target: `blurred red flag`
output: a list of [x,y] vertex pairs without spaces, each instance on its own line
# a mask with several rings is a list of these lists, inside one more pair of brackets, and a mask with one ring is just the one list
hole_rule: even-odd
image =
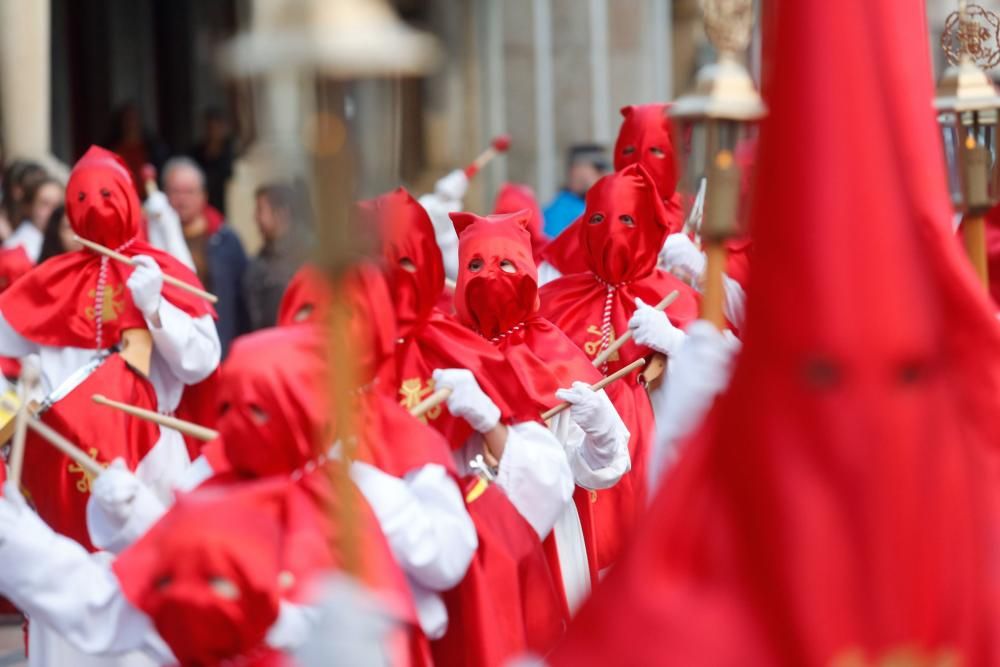
[[764,85],[770,113],[762,128],[752,220],[755,258],[744,349],[729,388],[671,473],[629,551],[576,619],[566,643],[551,661],[555,665],[835,665],[997,665],[996,447],[1000,442],[1000,330],[984,293],[949,232],[950,209],[931,101],[933,95],[924,3],[919,0],[776,1],[764,3]]

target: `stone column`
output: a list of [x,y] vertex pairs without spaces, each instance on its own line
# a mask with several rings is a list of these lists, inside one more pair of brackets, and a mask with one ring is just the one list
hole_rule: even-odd
[[50,0],[0,0],[0,120],[0,136],[2,136],[5,159],[26,158],[38,161],[58,175],[65,175],[65,167],[51,155],[50,24]]

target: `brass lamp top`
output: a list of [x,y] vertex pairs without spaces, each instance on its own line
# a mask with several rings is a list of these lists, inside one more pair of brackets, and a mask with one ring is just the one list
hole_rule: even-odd
[[942,76],[937,87],[933,108],[940,112],[954,112],[977,111],[1000,108],[1000,97],[989,78],[971,59],[966,57],[957,64],[949,67]]
[[960,7],[947,18],[941,41],[942,47],[951,65],[943,74],[938,84],[934,104],[935,109],[940,112],[964,112],[1000,108],[1000,96],[983,68],[991,68],[1000,62],[1000,19],[994,14],[977,5],[968,5],[960,1]]
[[752,24],[752,0],[704,0],[704,19],[708,36],[719,53],[718,61],[699,69],[694,92],[677,99],[667,112],[671,117],[690,120],[705,119],[744,121],[755,121],[766,115],[767,110],[746,67],[742,63],[738,54],[748,46]]
[[434,68],[441,58],[439,46],[433,36],[402,23],[385,0],[272,0],[257,3],[261,16],[255,16],[253,29],[234,38],[223,53],[223,65],[236,76],[252,76],[277,70],[307,67],[327,76],[338,78],[421,75]]
[[747,69],[733,57],[728,54],[723,54],[716,63],[703,67],[698,73],[695,90],[692,94],[682,96],[669,109],[669,116],[684,119],[712,119],[742,121],[754,121],[766,116],[766,106],[761,98]]

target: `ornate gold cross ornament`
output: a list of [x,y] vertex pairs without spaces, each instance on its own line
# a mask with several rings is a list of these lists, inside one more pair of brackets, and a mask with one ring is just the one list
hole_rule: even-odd
[[1000,63],[1000,17],[978,5],[966,5],[963,1],[958,9],[947,17],[941,39],[941,46],[950,64],[957,65],[965,54],[980,68],[991,69]]
[[749,0],[703,0],[703,14],[706,34],[713,45],[719,52],[738,54],[743,52],[748,48],[752,32],[753,20],[753,3]]

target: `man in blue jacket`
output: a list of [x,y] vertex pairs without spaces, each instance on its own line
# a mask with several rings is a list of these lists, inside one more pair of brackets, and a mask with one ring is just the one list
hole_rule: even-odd
[[591,186],[608,171],[610,167],[603,147],[595,144],[578,144],[570,147],[567,158],[566,183],[544,209],[544,232],[547,237],[554,238],[570,225],[583,213],[585,206],[584,197]]

